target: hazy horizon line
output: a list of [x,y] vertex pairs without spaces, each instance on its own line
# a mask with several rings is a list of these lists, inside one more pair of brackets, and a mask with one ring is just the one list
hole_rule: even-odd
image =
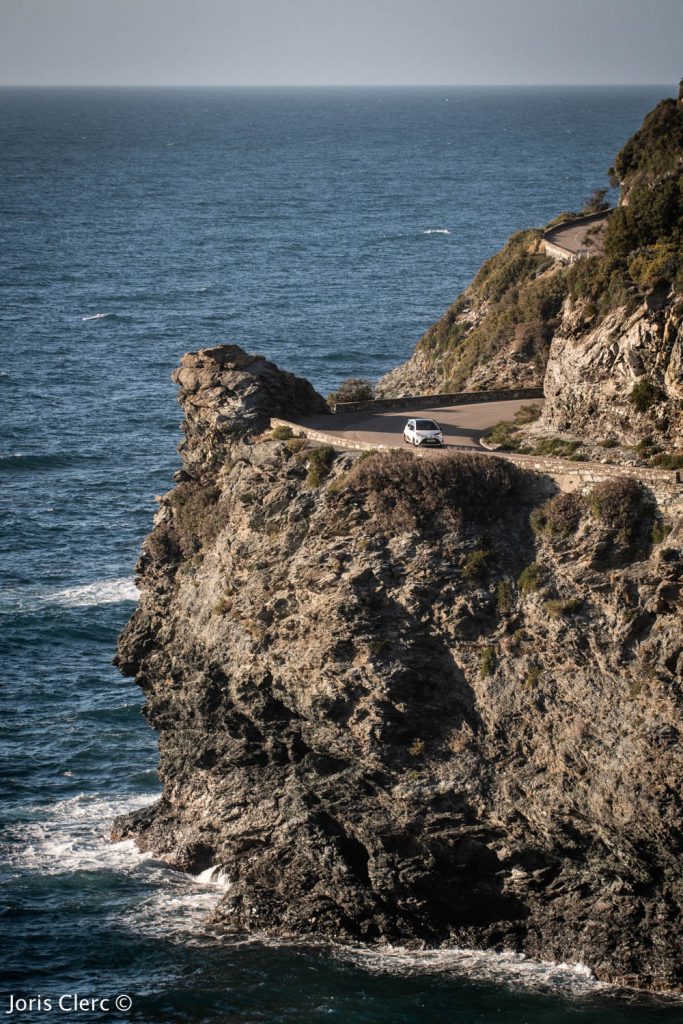
[[[381,83],[179,83],[92,83],[83,82],[63,83],[52,83],[0,82],[0,89],[151,89],[363,89],[421,89],[454,88],[458,89],[483,88],[529,89],[536,88],[667,88],[673,83],[667,82],[588,82],[584,83],[556,81],[552,82],[506,83],[470,83],[466,82],[440,83],[397,83],[393,82]],[[672,86],[677,87],[679,83],[675,82]]]

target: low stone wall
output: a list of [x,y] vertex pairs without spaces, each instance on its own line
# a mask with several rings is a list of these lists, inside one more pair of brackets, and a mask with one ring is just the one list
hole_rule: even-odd
[[[588,490],[599,481],[625,476],[637,479],[651,491],[662,511],[672,511],[676,509],[683,513],[683,471],[619,466],[593,462],[574,462],[556,457],[525,455],[448,444],[448,449],[480,455],[484,457],[504,458],[527,470],[552,479],[559,490],[566,492]],[[295,434],[345,450],[370,451],[389,447],[369,442],[347,439],[342,436],[305,427],[294,422],[272,417],[270,427],[289,426]],[[406,449],[419,457],[428,457],[428,451],[419,451],[411,446]]]
[[491,451],[487,454],[505,458],[525,468],[552,478],[561,491],[589,490],[596,482],[626,476],[637,480],[650,490],[663,510],[679,505],[683,512],[683,484],[681,471],[675,471],[613,465],[596,462],[574,462],[556,457],[524,455]]
[[341,403],[337,404],[333,411],[337,415],[347,413],[399,410],[435,409],[444,406],[471,404],[511,400],[535,399],[544,397],[543,388],[521,388],[505,390],[421,395]]

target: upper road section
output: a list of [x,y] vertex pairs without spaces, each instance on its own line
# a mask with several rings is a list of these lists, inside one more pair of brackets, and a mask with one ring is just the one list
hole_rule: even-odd
[[566,221],[544,232],[542,240],[542,244],[547,253],[556,258],[571,262],[584,255],[600,253],[602,249],[602,230],[611,211],[604,212],[585,216]]
[[299,421],[302,426],[338,438],[342,448],[345,441],[361,442],[378,446],[399,446],[403,444],[403,430],[408,420],[415,417],[434,419],[443,430],[444,447],[466,447],[481,450],[480,439],[502,420],[511,420],[522,405],[542,405],[543,399],[517,399],[513,400],[426,408],[348,413],[308,417]]

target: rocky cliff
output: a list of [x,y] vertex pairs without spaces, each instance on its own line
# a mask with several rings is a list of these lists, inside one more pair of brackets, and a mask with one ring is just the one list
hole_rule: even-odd
[[611,177],[622,186],[619,206],[608,218],[600,251],[569,265],[552,259],[543,250],[540,230],[521,231],[481,268],[471,285],[420,341],[410,359],[380,380],[377,391],[382,396],[544,384],[548,401],[539,429],[583,437],[602,436],[618,443],[647,443],[670,450],[683,445],[683,101],[662,100],[616,157]]
[[405,944],[458,944],[517,949],[542,958],[586,962],[600,978],[656,989],[683,989],[680,955],[682,880],[681,727],[683,525],[662,518],[643,487],[622,479],[597,485],[592,495],[556,495],[549,480],[524,473],[500,458],[461,454],[421,460],[401,451],[352,456],[263,433],[270,413],[320,411],[322,401],[307,384],[232,346],[187,355],[177,374],[185,431],[178,485],[164,497],[138,563],[141,602],[119,641],[118,663],[145,691],[145,714],[159,734],[162,797],[156,804],[117,821],[115,831],[186,871],[222,867],[231,882],[218,913],[226,929]]

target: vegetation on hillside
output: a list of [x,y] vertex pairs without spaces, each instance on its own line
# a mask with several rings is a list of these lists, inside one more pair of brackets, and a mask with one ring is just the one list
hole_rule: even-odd
[[508,344],[514,342],[516,350],[534,363],[540,378],[544,371],[552,332],[566,294],[566,287],[554,261],[540,249],[541,231],[529,230],[514,234],[502,250],[484,264],[467,290],[435,325],[428,330],[418,345],[418,350],[426,353],[439,367],[444,380],[444,390],[458,390],[466,381],[474,367],[490,358]]
[[[517,232],[498,253],[485,262],[470,286],[422,338],[415,352],[435,370],[444,391],[470,386],[474,371],[489,364],[503,350],[534,370],[538,383],[542,381],[550,342],[566,297],[585,300],[589,314],[601,316],[618,307],[634,308],[654,291],[683,290],[683,104],[664,99],[646,118],[640,130],[623,147],[609,172],[613,182],[621,185],[623,202],[610,216],[605,230],[603,252],[580,260],[569,266],[555,262],[541,250],[539,229]],[[605,190],[597,188],[582,212],[600,211],[605,205]],[[550,223],[559,223],[573,215],[563,214]]]

